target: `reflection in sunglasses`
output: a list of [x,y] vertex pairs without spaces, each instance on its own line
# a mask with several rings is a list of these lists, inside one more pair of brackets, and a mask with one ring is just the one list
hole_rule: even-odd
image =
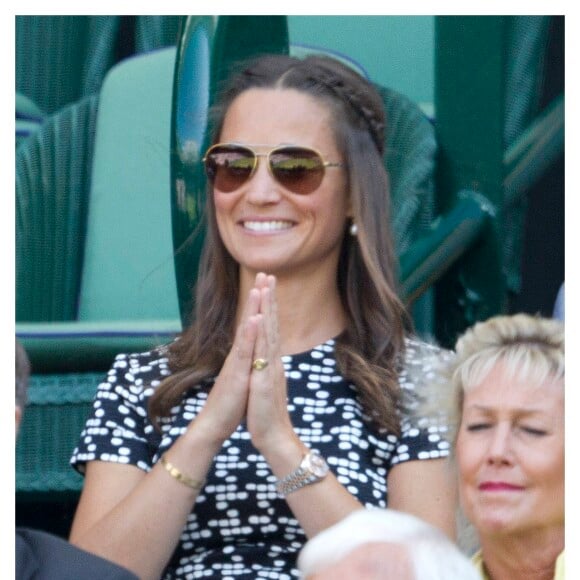
[[266,157],[270,173],[276,181],[291,192],[302,195],[311,193],[319,187],[324,177],[326,167],[344,167],[341,163],[324,161],[320,153],[313,149],[303,147],[287,145],[276,147],[267,153],[257,153],[249,147],[236,144],[217,144],[209,148],[203,160],[208,179],[215,189],[225,193],[232,192],[239,188],[252,177],[258,165],[258,157]]

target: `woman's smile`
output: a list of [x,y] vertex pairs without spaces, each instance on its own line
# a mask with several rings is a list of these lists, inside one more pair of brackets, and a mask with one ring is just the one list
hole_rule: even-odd
[[290,229],[294,226],[294,222],[283,220],[269,220],[261,219],[263,220],[254,219],[252,220],[244,220],[239,223],[244,229],[253,233],[264,234],[279,233]]

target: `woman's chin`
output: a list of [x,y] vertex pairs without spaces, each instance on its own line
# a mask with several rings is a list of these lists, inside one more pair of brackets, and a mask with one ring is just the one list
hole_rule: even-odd
[[475,520],[475,526],[480,536],[487,536],[506,535],[520,532],[525,530],[525,526],[515,514],[504,511],[498,511],[488,510]]

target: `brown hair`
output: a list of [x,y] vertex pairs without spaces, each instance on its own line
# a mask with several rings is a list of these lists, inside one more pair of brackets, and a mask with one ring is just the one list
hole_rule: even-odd
[[[347,166],[353,220],[358,226],[358,235],[354,238],[345,232],[337,273],[337,283],[347,317],[347,328],[336,340],[336,356],[339,369],[344,377],[356,385],[365,412],[378,427],[398,433],[400,429],[397,411],[400,403],[398,372],[404,347],[404,332],[407,319],[405,310],[396,293],[396,260],[390,233],[390,210],[389,180],[382,161],[385,121],[381,97],[371,84],[353,70],[334,59],[316,56],[301,60],[281,55],[270,55],[256,59],[235,76],[222,94],[222,99],[213,111],[212,144],[219,140],[225,115],[233,101],[244,91],[255,88],[283,88],[297,90],[310,95],[327,105],[331,112],[335,137]],[[231,347],[235,330],[234,326],[239,289],[238,266],[226,249],[218,233],[212,194],[209,190],[206,199],[207,233],[200,263],[192,325],[169,348],[169,362],[172,373],[155,392],[150,401],[150,414],[154,418],[166,415],[188,389],[210,382],[218,374]]]

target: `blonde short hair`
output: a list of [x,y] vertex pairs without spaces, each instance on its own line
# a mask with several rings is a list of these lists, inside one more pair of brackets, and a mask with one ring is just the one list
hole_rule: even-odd
[[454,440],[460,423],[465,391],[480,384],[494,367],[500,362],[508,376],[515,378],[526,378],[534,376],[535,383],[563,379],[565,370],[564,357],[564,325],[561,321],[523,314],[507,316],[497,316],[476,324],[465,332],[457,341],[455,349],[456,354],[447,369],[447,379],[452,390],[454,408],[451,413]]

